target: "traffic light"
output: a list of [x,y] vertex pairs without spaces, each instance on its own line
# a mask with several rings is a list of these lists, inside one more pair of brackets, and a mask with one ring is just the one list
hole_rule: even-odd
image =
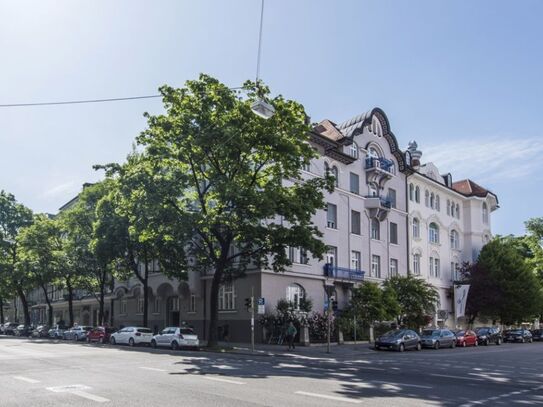
[[249,298],[245,298],[245,307],[248,311],[249,310],[253,308],[252,300],[252,297],[247,297]]

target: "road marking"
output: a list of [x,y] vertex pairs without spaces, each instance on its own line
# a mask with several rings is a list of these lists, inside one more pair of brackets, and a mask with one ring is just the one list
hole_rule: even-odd
[[76,385],[61,386],[55,387],[51,387],[45,388],[51,392],[60,393],[67,393],[75,395],[84,398],[101,403],[109,402],[110,400],[106,398],[88,393],[86,390],[92,389],[88,386],[76,384]]
[[431,389],[434,387],[430,386],[421,385],[409,384],[405,383],[391,382],[381,381],[371,380],[371,382],[375,383],[391,385],[395,385],[405,387],[409,387],[427,389]]
[[141,369],[153,371],[162,372],[166,372],[166,370],[157,368],[147,367],[138,367]]
[[201,377],[202,377],[209,380],[227,383],[239,385],[243,385],[247,383],[244,382],[227,379],[202,375]]
[[439,377],[452,378],[461,380],[478,381],[483,381],[483,379],[476,378],[470,377],[456,376],[452,375],[436,374],[429,374],[430,376]]
[[22,381],[29,383],[35,384],[36,383],[40,383],[40,381],[38,380],[33,379],[24,377],[22,376],[13,376],[14,379]]
[[483,399],[466,403],[459,406],[460,407],[471,407],[477,405],[487,404],[489,402],[511,397],[512,396],[517,396],[525,393],[537,391],[543,389],[543,386],[538,386],[540,387],[530,389],[520,390],[515,391],[495,396],[485,399]]
[[361,403],[361,401],[355,399],[343,397],[334,396],[316,393],[307,392],[303,391],[296,391],[295,394],[307,396],[312,397],[321,398],[330,400],[339,401],[357,404]]

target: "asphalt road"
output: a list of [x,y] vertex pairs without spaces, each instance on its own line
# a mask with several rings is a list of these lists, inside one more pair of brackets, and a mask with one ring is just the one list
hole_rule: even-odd
[[176,352],[93,345],[0,337],[0,407],[83,406],[153,406],[176,405],[199,406],[337,406],[357,404],[363,406],[488,406],[543,405],[543,343],[503,345],[473,348],[414,351],[402,353],[369,350],[366,344],[334,350],[333,359],[322,353],[299,354],[279,356],[257,356],[187,351]]

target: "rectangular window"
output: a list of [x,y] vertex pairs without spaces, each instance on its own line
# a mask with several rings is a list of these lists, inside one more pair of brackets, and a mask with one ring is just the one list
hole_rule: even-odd
[[235,310],[235,294],[234,287],[233,283],[226,283],[220,287],[219,292],[219,310]]
[[396,208],[396,190],[389,188],[388,194],[388,198],[391,204],[391,208]]
[[190,297],[189,308],[189,312],[196,312],[196,299],[195,294],[191,293]]
[[375,218],[371,220],[371,238],[376,240],[380,240],[380,221]]
[[126,299],[122,299],[120,302],[120,314],[125,315],[127,314],[127,301]]
[[433,257],[429,257],[429,273],[430,277],[434,277],[433,271],[434,263],[434,259]]
[[351,233],[359,235],[361,234],[361,216],[360,212],[352,210],[351,211]]
[[437,258],[435,258],[434,261],[434,274],[436,278],[440,278],[440,260]]
[[295,263],[296,261],[296,248],[294,247],[289,246],[288,249],[288,258],[291,263]]
[[138,297],[137,302],[137,314],[143,314],[144,312],[144,298],[142,297]]
[[308,264],[309,262],[309,258],[307,254],[307,250],[304,248],[300,247],[299,250],[299,260],[300,264]]
[[398,228],[396,223],[392,223],[391,221],[390,226],[390,243],[394,244],[398,244]]
[[372,277],[379,278],[381,278],[380,263],[380,256],[376,255],[372,255],[372,262],[371,267],[372,273]]
[[332,267],[338,266],[337,265],[337,247],[332,246],[328,246],[327,254],[326,257],[326,261],[327,263],[332,265]]
[[396,259],[390,259],[390,266],[389,273],[389,277],[393,277],[398,275],[398,260]]
[[360,271],[361,269],[361,253],[358,251],[352,251],[351,254],[351,268],[355,270]]
[[327,208],[327,227],[330,228],[336,229],[337,227],[337,206],[334,204],[328,203]]
[[419,254],[415,254],[413,257],[413,271],[415,275],[420,275],[420,256]]
[[350,192],[357,194],[359,194],[360,185],[359,184],[359,176],[356,174],[351,172],[350,175]]
[[156,314],[160,314],[161,310],[161,303],[159,298],[155,298],[153,304],[153,313]]

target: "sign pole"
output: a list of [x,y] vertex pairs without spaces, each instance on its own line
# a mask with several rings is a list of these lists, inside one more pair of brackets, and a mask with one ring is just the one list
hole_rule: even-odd
[[251,348],[253,353],[255,350],[255,340],[254,331],[255,311],[255,305],[254,290],[254,286],[252,286],[251,289]]

